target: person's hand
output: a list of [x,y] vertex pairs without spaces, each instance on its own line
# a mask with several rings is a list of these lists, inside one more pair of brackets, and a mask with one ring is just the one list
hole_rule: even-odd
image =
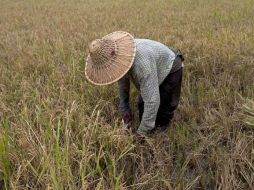
[[134,142],[141,144],[143,144],[145,141],[145,136],[141,135],[137,133],[134,135]]
[[131,112],[129,112],[123,115],[124,124],[125,128],[129,129],[131,127],[132,121],[132,116]]

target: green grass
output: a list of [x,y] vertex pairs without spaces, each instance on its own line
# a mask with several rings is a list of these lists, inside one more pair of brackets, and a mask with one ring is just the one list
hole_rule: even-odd
[[[254,155],[253,106],[254,89],[253,85],[254,67],[254,32],[254,0],[160,0],[156,1],[146,0],[135,1],[91,0],[42,0],[12,1],[0,0],[0,123],[1,127],[0,146],[0,189],[156,189],[252,189],[254,185]],[[118,108],[119,99],[117,85],[105,87],[96,87],[87,82],[84,72],[87,45],[91,41],[115,30],[126,30],[138,38],[148,38],[162,42],[169,46],[181,49],[186,57],[181,101],[172,126],[166,134],[159,134],[149,139],[142,145],[134,142],[133,135],[123,130],[123,125]],[[138,92],[132,88],[132,103],[134,112],[137,117],[136,102]],[[137,118],[134,126],[138,127]]]

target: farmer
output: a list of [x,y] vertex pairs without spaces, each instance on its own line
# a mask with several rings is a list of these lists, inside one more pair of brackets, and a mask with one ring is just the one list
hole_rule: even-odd
[[174,112],[178,105],[180,96],[182,76],[182,70],[184,58],[179,50],[170,48],[158,42],[146,39],[134,39],[133,36],[126,32],[118,31],[107,35],[101,39],[94,40],[89,46],[89,53],[86,64],[85,73],[88,80],[95,85],[107,85],[118,81],[120,96],[120,108],[126,128],[129,128],[132,121],[132,115],[129,102],[130,82],[131,80],[140,93],[138,104],[139,111],[140,125],[136,133],[141,136],[145,136],[153,132],[155,129],[163,131],[168,127],[173,117]]

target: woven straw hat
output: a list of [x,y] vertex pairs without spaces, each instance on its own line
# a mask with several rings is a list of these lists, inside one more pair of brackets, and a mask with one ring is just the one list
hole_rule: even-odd
[[85,73],[88,80],[92,83],[96,85],[106,85],[111,84],[117,81],[123,77],[129,70],[133,64],[136,51],[136,48],[133,36],[126,32],[121,31],[117,31],[109,34],[105,36],[101,39],[94,40],[89,46],[89,55],[88,55],[85,69]]

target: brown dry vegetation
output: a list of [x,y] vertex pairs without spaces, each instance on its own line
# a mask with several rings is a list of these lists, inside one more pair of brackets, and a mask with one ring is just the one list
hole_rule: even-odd
[[[254,0],[248,0],[140,0],[136,1],[132,0],[62,0],[26,0],[14,1],[0,0],[0,120],[1,124],[0,151],[0,186],[5,189],[137,189],[254,189],[254,108],[253,97],[254,56]],[[186,58],[181,102],[172,126],[165,134],[158,134],[148,140],[142,145],[133,142],[133,136],[122,131],[122,124],[118,109],[118,96],[116,84],[103,88],[93,86],[85,80],[84,69],[87,45],[91,40],[116,30],[125,30],[140,38],[148,38],[160,41],[172,47],[178,47],[184,52]],[[133,89],[133,103],[134,109],[137,92]]]

